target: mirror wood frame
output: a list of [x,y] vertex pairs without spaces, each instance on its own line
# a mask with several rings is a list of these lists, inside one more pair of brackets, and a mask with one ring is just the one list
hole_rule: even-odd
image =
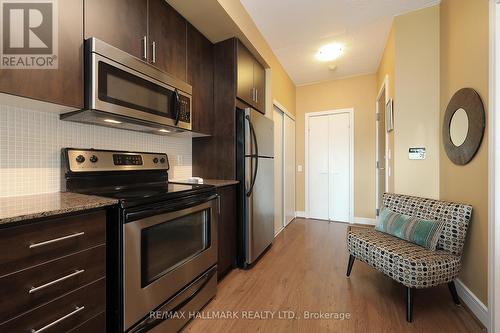
[[[484,134],[486,122],[484,106],[480,96],[473,88],[462,88],[455,93],[451,99],[447,107],[445,112],[442,130],[443,144],[448,157],[452,162],[458,165],[466,165],[474,158],[481,145]],[[451,140],[450,127],[453,116],[460,108],[464,109],[467,114],[469,123],[469,128],[466,139],[463,144],[459,146],[455,146]]]

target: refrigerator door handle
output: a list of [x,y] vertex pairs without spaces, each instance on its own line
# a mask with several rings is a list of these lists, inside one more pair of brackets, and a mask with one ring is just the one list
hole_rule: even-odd
[[253,175],[251,181],[250,187],[246,193],[246,196],[249,197],[251,196],[255,182],[257,177],[258,165],[258,159],[259,161],[258,154],[258,144],[256,134],[252,123],[249,115],[246,115],[245,117],[249,124],[250,132],[255,145],[255,155],[252,155],[252,159],[255,158],[255,166],[253,169]]

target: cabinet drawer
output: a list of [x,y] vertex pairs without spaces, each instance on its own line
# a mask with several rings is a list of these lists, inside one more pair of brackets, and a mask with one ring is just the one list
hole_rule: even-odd
[[105,210],[51,219],[27,225],[3,229],[0,230],[0,276],[4,275],[74,253],[105,243],[106,217]]
[[106,306],[106,297],[105,280],[104,278],[95,282],[51,302],[43,306],[37,308],[23,315],[8,321],[0,325],[0,332],[30,332],[35,333],[40,331],[45,333],[66,332],[80,325],[91,318],[104,311]]
[[0,278],[0,293],[5,301],[0,302],[0,322],[21,314],[101,278],[106,276],[105,268],[106,252],[105,244],[73,255],[68,256],[12,274]]
[[74,329],[71,330],[67,333],[105,333],[106,331],[106,316],[105,312],[104,312],[92,318],[82,324]]

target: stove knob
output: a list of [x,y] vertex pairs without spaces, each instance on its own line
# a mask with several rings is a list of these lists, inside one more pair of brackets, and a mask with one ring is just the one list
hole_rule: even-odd
[[165,161],[165,158],[161,158],[160,161],[162,164],[165,163],[166,159]]
[[96,163],[98,161],[98,157],[94,155],[92,155],[89,160],[91,161],[89,162]]
[[158,163],[158,158],[155,157],[153,160],[153,161],[155,164]]
[[76,161],[79,163],[83,163],[85,161],[85,157],[83,155],[79,155],[76,157]]

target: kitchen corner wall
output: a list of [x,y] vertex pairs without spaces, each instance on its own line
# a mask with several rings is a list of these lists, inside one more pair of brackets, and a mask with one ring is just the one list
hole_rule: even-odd
[[169,175],[169,179],[184,179],[190,177],[192,172],[191,138],[181,138],[169,137],[68,122],[59,120],[58,114],[18,108],[4,105],[0,105],[0,197],[24,195],[55,192],[61,190],[61,148],[67,147],[156,152],[164,152],[168,154],[171,168]]

